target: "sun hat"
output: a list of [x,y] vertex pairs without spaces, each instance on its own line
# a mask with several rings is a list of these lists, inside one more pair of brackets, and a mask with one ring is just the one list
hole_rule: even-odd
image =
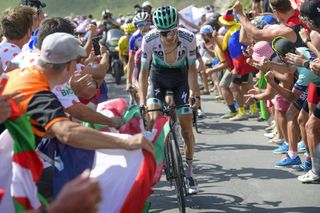
[[226,13],[226,14],[219,17],[219,21],[222,25],[231,26],[237,23],[237,22],[233,14],[233,9],[231,8],[229,8]]
[[262,61],[264,59],[270,59],[274,53],[274,52],[270,45],[267,41],[258,41],[253,47],[253,51],[252,58],[256,61]]

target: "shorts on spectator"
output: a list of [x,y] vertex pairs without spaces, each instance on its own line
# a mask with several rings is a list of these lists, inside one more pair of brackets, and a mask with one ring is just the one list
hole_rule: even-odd
[[221,79],[220,84],[219,82],[219,87],[228,88],[229,88],[230,85],[232,81],[232,74],[229,70],[225,70]]
[[288,109],[290,105],[290,104],[284,97],[278,94],[272,99],[272,102],[276,110],[282,112],[286,112]]

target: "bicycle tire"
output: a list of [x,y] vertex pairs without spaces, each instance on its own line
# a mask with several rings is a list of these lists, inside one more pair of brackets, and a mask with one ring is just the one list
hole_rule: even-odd
[[198,128],[197,117],[197,111],[195,110],[193,110],[193,119],[192,117],[193,121],[193,126],[194,126],[197,133],[201,133],[200,132]]
[[172,175],[173,177],[172,170],[172,162],[170,152],[171,154],[171,148],[169,142],[169,137],[168,137],[165,143],[164,156],[164,161],[165,165],[164,169],[167,181],[170,182],[170,186],[172,187]]
[[184,176],[182,172],[183,168],[182,161],[182,159],[178,145],[178,144],[174,135],[171,135],[171,140],[168,141],[171,148],[170,149],[171,153],[170,151],[172,162],[172,166],[173,166],[172,170],[173,174],[175,187],[178,201],[179,209],[180,213],[185,213],[186,211],[185,191]]

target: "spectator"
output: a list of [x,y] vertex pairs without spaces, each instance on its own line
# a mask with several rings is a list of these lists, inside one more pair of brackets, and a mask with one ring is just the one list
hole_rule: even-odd
[[2,69],[5,71],[9,71],[7,69],[10,64],[12,59],[21,52],[23,45],[30,39],[32,31],[33,19],[36,14],[36,10],[34,8],[27,6],[15,6],[17,7],[6,9],[4,12],[3,18],[1,20],[1,28],[5,37],[5,41],[0,44],[0,58],[2,65]]

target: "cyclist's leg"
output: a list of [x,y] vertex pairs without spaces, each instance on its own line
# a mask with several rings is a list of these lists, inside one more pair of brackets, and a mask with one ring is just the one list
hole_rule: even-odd
[[[150,82],[149,83],[148,93],[147,106],[148,110],[162,109],[164,99],[166,94],[166,90],[160,86],[160,84],[157,80],[153,79],[149,79]],[[149,129],[152,128],[153,125],[155,121],[162,113],[161,111],[152,111],[148,113],[148,121],[149,119],[148,125]]]
[[[185,151],[187,167],[185,172],[187,180],[186,184],[187,186],[187,191],[190,195],[198,192],[198,187],[196,182],[193,177],[193,165],[192,167],[194,153],[195,139],[192,128],[192,109],[186,106],[184,107],[177,107],[177,114],[180,122],[181,128],[181,132],[185,142],[184,149]],[[189,88],[187,83],[182,83],[182,85],[173,91],[174,93],[174,100],[177,106],[182,106],[188,104]]]

